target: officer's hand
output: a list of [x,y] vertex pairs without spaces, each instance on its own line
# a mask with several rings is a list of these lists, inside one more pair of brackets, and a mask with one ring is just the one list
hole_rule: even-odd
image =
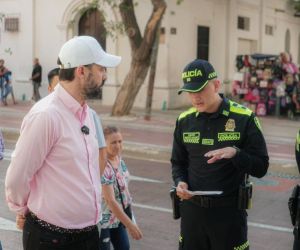
[[207,152],[207,153],[203,156],[211,158],[206,162],[210,164],[215,162],[221,159],[228,159],[232,158],[236,155],[237,151],[237,149],[232,147],[226,147],[224,148]]
[[188,188],[188,184],[184,182],[179,182],[176,188],[177,193],[176,191],[178,197],[182,199],[189,199],[193,196],[187,192]]

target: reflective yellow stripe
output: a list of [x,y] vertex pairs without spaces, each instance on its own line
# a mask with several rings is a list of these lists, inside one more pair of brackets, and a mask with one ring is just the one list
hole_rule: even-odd
[[178,120],[180,120],[193,113],[196,113],[197,111],[197,109],[193,107],[184,112],[180,114]]
[[244,106],[237,103],[229,100],[230,106],[230,112],[231,112],[243,115],[251,116],[251,115],[253,112],[249,109],[245,107]]
[[300,131],[299,131],[296,138],[296,149],[299,153],[300,138]]
[[262,131],[262,127],[261,126],[258,118],[256,117],[255,116],[254,121],[255,123],[258,128],[258,129]]
[[244,250],[248,248],[250,246],[249,241],[246,241],[246,242],[239,246],[235,247],[234,246],[234,250]]
[[180,244],[183,240],[183,238],[180,234],[179,239]]

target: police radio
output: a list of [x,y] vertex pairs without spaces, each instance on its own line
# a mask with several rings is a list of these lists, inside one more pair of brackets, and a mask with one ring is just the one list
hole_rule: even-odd
[[252,206],[252,197],[253,183],[249,181],[249,174],[245,174],[245,177],[242,184],[239,186],[238,199],[238,208],[241,209],[250,209]]

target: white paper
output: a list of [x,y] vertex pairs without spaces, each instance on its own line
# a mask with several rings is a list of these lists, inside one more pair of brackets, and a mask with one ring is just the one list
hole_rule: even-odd
[[192,195],[219,195],[223,193],[223,191],[193,191],[187,190],[188,193]]

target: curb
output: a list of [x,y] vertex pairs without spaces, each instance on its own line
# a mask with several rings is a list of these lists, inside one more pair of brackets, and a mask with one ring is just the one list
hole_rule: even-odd
[[1,131],[5,142],[6,141],[16,141],[18,138],[20,134],[20,133],[19,129],[14,128],[0,127],[0,131]]
[[[170,162],[172,148],[170,147],[157,145],[153,144],[142,143],[126,140],[128,141],[124,141],[123,148],[123,154],[129,157],[136,158],[145,158],[149,160],[161,161],[165,161]],[[14,128],[0,127],[5,141],[17,141],[19,134],[19,129]],[[278,165],[277,164],[284,166],[287,165],[292,165],[296,169],[296,164],[294,160],[278,159],[274,156],[270,160],[270,164]],[[270,142],[274,142],[281,143],[275,139],[271,140],[267,136],[266,141]],[[285,140],[291,142],[292,140],[288,138]],[[124,124],[124,127],[132,127],[130,125],[128,126]],[[152,128],[152,132],[156,130],[156,128]],[[133,125],[132,128],[134,127],[137,128],[137,127]],[[123,126],[119,126],[122,128]]]
[[[150,160],[169,161],[171,156],[171,148],[169,147],[162,146],[151,144],[141,143],[129,141],[124,141],[123,148],[123,154],[127,156],[136,157],[142,158],[146,158]],[[18,138],[20,134],[19,129],[11,128],[6,128],[0,127],[5,142],[6,141],[17,141]]]

